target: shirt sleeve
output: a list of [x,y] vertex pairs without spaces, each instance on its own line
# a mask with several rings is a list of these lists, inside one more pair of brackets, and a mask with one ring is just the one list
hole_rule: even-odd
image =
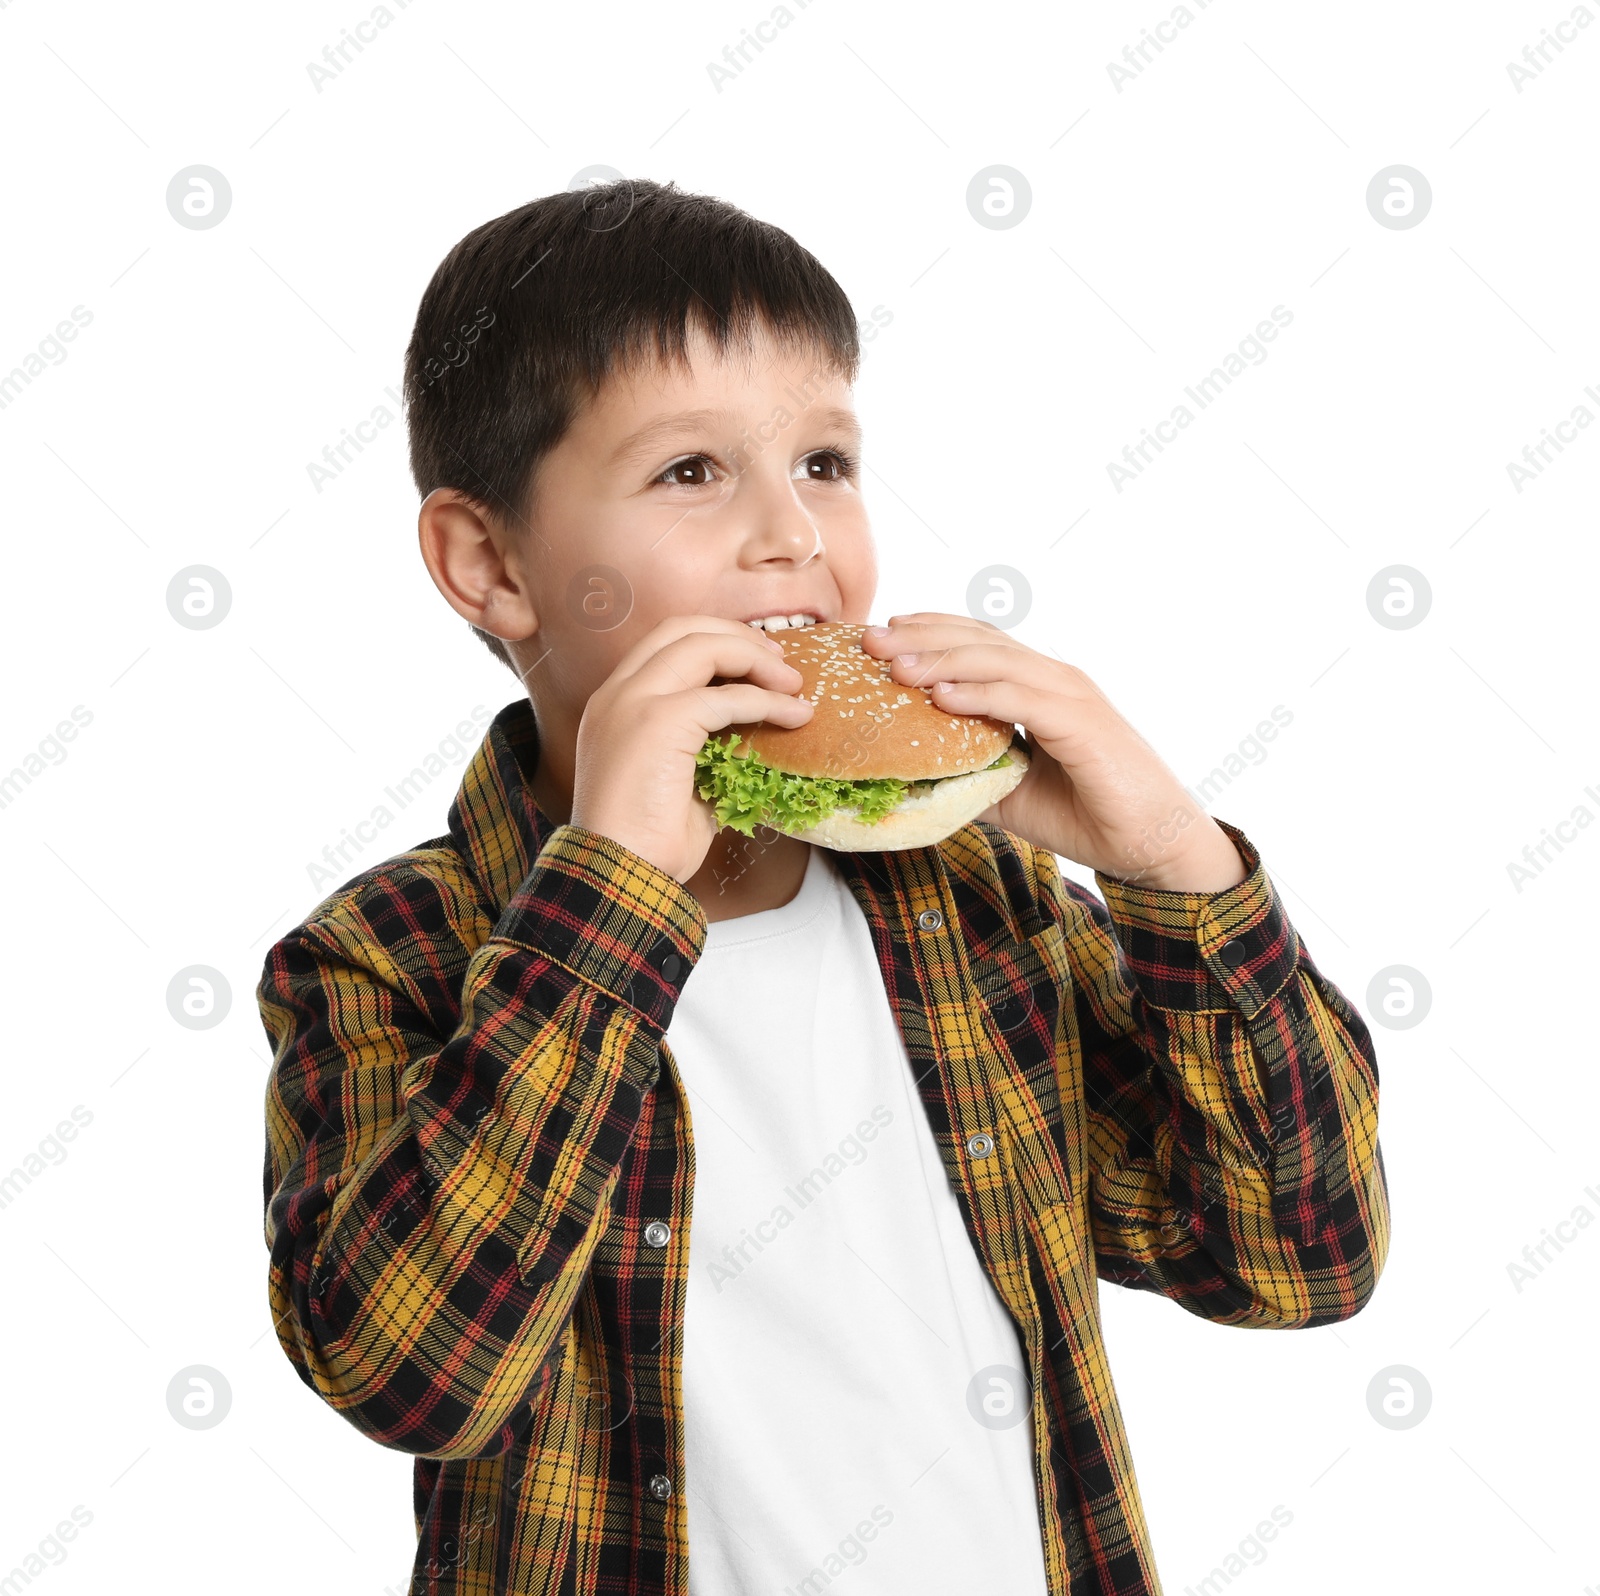
[[495,1455],[508,1449],[545,1384],[600,1232],[621,1162],[659,1072],[659,1041],[707,935],[703,909],[676,880],[611,839],[571,825],[558,827],[484,941],[481,899],[444,873],[409,864],[379,874],[282,939],[268,954],[257,998],[275,1054],[266,1095],[265,1223],[271,1308],[282,1347],[307,1385],[373,1440],[414,1455],[443,1458]]
[[1193,1314],[1219,1322],[1278,1327],[1312,1327],[1351,1317],[1369,1301],[1387,1254],[1389,1217],[1386,1182],[1377,1138],[1378,1072],[1369,1029],[1351,1004],[1313,964],[1251,843],[1239,830],[1220,820],[1249,872],[1237,886],[1215,893],[1166,892],[1095,875],[1104,900],[1061,876],[1053,855],[1046,856],[1047,898],[1061,923],[1071,974],[1089,1132],[1090,1209],[1099,1276],[1171,1297]]

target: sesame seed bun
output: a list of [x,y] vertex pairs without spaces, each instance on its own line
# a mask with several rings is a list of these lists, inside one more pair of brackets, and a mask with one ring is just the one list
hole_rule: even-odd
[[901,685],[892,678],[889,660],[870,655],[859,646],[865,625],[833,622],[771,633],[783,646],[785,659],[799,671],[803,682],[799,693],[816,707],[809,721],[796,729],[760,723],[729,726],[742,737],[739,753],[753,753],[770,766],[795,775],[852,780],[892,777],[904,780],[934,780],[983,770],[1010,746],[1017,728],[991,717],[952,714],[934,705],[930,687]]
[[[890,662],[866,653],[859,644],[866,627],[849,623],[827,623],[773,633],[802,677],[801,694],[816,707],[812,718],[798,729],[750,722],[725,728],[741,737],[735,755],[753,754],[770,767],[794,776],[855,781],[889,777],[914,784],[893,810],[872,821],[862,821],[858,807],[844,805],[808,827],[786,834],[837,851],[884,851],[934,846],[1001,800],[1021,782],[1029,767],[1029,756],[1013,725],[985,716],[954,715],[934,705],[930,688],[900,685],[891,677]],[[1011,761],[999,769],[987,768],[1004,752]]]

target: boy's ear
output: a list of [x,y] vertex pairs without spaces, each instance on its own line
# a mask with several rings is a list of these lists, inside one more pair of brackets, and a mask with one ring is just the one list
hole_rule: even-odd
[[456,489],[438,488],[429,493],[420,507],[418,527],[420,549],[431,578],[448,603],[471,624],[506,642],[520,642],[534,635],[539,624],[522,549],[502,527]]

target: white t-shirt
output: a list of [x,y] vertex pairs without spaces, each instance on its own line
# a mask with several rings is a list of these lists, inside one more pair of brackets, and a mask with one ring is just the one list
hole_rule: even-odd
[[679,999],[666,1037],[688,1094],[695,1158],[684,1346],[684,1390],[691,1596],[817,1596],[837,1584],[850,1596],[918,1596],[933,1590],[1046,1594],[1021,1337],[967,1237],[889,1005],[864,914],[823,850],[813,846],[800,893],[786,906],[709,924],[706,946]]

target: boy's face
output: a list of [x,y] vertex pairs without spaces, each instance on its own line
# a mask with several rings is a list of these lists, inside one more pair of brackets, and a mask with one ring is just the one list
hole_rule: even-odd
[[876,556],[859,484],[860,433],[848,386],[814,354],[786,351],[763,330],[748,353],[737,345],[721,355],[702,333],[691,331],[688,371],[653,364],[609,378],[540,467],[532,522],[516,538],[538,624],[534,636],[512,646],[537,709],[574,716],[639,638],[668,616],[707,614],[734,620],[804,612],[821,620],[868,621],[877,581]]

